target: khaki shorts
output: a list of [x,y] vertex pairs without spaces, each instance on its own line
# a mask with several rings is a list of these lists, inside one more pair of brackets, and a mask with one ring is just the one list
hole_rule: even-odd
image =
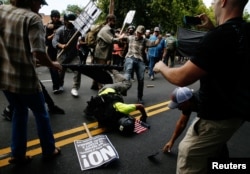
[[176,173],[178,174],[207,173],[207,159],[213,157],[219,157],[220,152],[222,148],[225,144],[227,142],[243,123],[243,119],[236,119],[236,118],[225,120],[206,120],[196,117],[192,124],[189,128],[185,136],[179,145],[179,149],[177,163]]

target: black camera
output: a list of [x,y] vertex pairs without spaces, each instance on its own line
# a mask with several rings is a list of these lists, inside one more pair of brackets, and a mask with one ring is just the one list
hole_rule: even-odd
[[197,25],[201,24],[201,19],[198,17],[186,16],[185,15],[183,19],[184,23],[184,24],[189,25]]

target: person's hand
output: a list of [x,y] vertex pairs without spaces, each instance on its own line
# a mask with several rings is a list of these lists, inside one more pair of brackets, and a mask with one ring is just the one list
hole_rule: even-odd
[[163,68],[166,67],[165,63],[162,61],[158,61],[155,65],[153,69],[153,70],[155,73],[159,73],[161,71],[159,70]]
[[61,48],[63,49],[67,49],[68,45],[66,44],[61,44]]
[[126,33],[121,33],[123,34],[118,34],[117,36],[120,40],[124,38],[125,34]]
[[54,28],[54,25],[53,24],[49,24],[48,23],[47,28],[52,29]]
[[203,28],[208,30],[212,30],[211,29],[215,28],[215,27],[211,20],[207,15],[203,13],[204,14],[201,14],[195,17],[199,17],[201,19],[202,23],[203,24],[197,25],[197,28]]
[[61,64],[57,61],[53,61],[52,64],[52,68],[60,71],[62,70],[62,68]]
[[162,39],[162,35],[160,33],[157,38],[160,40]]
[[36,67],[40,67],[41,65],[39,60],[35,58],[34,61],[35,59],[35,65]]
[[170,141],[166,143],[162,150],[163,150],[164,153],[168,153],[171,152],[171,149],[174,143],[171,141]]

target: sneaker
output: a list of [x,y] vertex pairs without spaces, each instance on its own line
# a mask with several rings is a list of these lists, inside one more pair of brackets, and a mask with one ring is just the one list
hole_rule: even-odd
[[150,78],[153,82],[154,79],[154,76],[150,76]]
[[32,159],[31,156],[25,156],[21,158],[19,157],[20,158],[11,157],[8,162],[11,164],[22,165],[24,165],[30,163]]
[[54,91],[53,89],[53,93],[56,94],[54,95],[62,93],[63,91],[59,89],[55,89]]
[[77,97],[78,97],[78,92],[76,88],[72,88],[71,92],[72,96]]
[[144,102],[142,98],[138,98],[138,104],[144,104]]
[[55,105],[53,107],[49,108],[49,113],[52,114],[65,114],[65,111],[59,107]]
[[61,86],[61,88],[60,86],[58,90],[62,93],[64,90],[63,86]]

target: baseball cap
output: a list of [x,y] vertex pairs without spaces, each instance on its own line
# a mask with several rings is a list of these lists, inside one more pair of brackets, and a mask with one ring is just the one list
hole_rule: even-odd
[[159,27],[155,27],[154,30],[154,31],[158,31],[159,32],[160,31]]
[[139,25],[136,30],[136,32],[138,32],[142,34],[145,32],[145,27],[141,25]]
[[70,22],[72,22],[77,18],[76,14],[72,13],[65,13],[64,16],[64,20],[66,20]]
[[41,4],[44,5],[48,5],[48,4],[45,0],[41,0]]
[[171,101],[168,105],[168,106],[170,109],[174,109],[178,107],[179,104],[184,102],[190,99],[193,95],[193,90],[189,89],[191,88],[185,87],[180,87],[176,88],[173,92],[171,96]]

